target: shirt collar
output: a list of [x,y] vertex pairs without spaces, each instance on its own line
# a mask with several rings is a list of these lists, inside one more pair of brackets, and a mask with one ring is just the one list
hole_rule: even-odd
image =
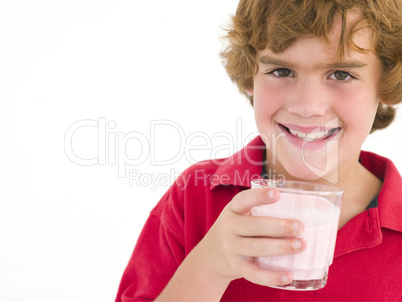
[[401,193],[402,183],[402,179],[396,167],[389,159],[370,152],[361,151],[360,157],[362,165],[381,180],[383,184],[378,196],[378,202],[379,220],[381,227],[389,228],[397,231],[402,232],[402,198]]
[[241,186],[249,188],[251,187],[251,180],[261,178],[261,174],[264,161],[265,145],[260,136],[257,136],[245,147],[233,155],[225,159],[219,161],[219,165],[211,179],[210,190],[214,189],[217,185],[228,185]]

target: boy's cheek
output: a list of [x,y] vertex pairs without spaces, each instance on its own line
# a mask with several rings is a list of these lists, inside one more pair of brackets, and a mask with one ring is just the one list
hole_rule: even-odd
[[272,86],[262,88],[256,87],[254,90],[254,106],[256,110],[264,111],[269,112],[275,112],[275,109],[278,109],[282,107],[286,104],[286,98],[287,92],[281,89]]

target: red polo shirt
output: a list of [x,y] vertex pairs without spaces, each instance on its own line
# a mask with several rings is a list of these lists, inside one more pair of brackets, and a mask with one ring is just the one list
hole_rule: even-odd
[[[261,139],[257,137],[241,151],[226,159],[201,162],[187,169],[177,180],[152,211],[141,234],[121,281],[116,301],[126,302],[154,300],[161,292],[185,257],[207,232],[228,202],[239,192],[250,187],[250,180],[261,177],[265,147]],[[234,280],[229,286],[223,296],[221,301],[402,301],[402,180],[396,168],[390,160],[362,150],[360,160],[366,168],[384,182],[378,197],[378,207],[371,208],[353,218],[338,231],[334,259],[329,271],[328,282],[324,289],[313,291],[289,291],[270,288],[253,284],[243,279]]]

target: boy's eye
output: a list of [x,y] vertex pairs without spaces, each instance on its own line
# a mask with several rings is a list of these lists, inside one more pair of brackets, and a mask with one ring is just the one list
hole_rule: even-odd
[[350,74],[346,72],[342,71],[336,71],[332,74],[335,79],[339,81],[344,81],[350,78],[352,78]]
[[268,73],[269,74],[273,74],[278,77],[288,77],[292,75],[292,73],[289,69],[283,68],[279,68],[277,69],[276,69]]

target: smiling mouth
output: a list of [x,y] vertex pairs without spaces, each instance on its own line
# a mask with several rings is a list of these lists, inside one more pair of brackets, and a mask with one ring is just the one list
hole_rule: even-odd
[[300,139],[306,141],[321,141],[326,140],[338,133],[340,129],[339,127],[327,130],[310,132],[309,133],[295,130],[289,128],[281,124],[278,124],[284,129],[292,136]]

